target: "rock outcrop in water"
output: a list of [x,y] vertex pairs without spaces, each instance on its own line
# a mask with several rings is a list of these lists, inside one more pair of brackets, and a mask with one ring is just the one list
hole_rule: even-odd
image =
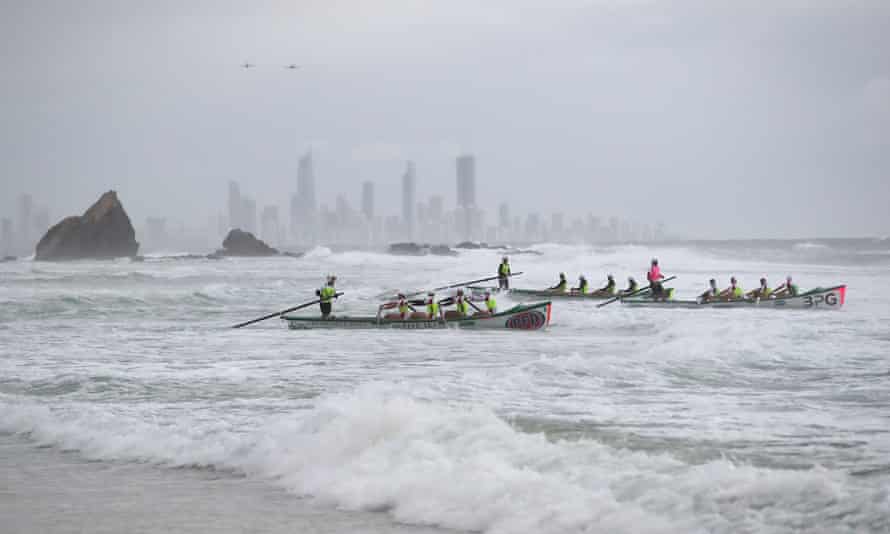
[[252,233],[237,229],[232,229],[223,242],[223,249],[218,250],[216,254],[223,256],[274,256],[279,255],[279,251],[271,247],[261,240],[255,237]]
[[49,229],[37,244],[35,256],[35,260],[52,261],[83,259],[103,259],[134,256],[138,250],[139,245],[135,238],[134,228],[115,191],[107,191],[81,216],[73,216],[67,217]]

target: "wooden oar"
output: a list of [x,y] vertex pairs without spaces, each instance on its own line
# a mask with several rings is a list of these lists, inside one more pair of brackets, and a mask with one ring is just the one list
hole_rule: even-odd
[[[234,325],[230,328],[239,328],[272,318],[280,316],[287,313],[308,307],[312,305],[320,303],[323,299],[319,299],[306,303],[284,310],[245,322]],[[333,298],[337,298],[344,293],[340,292],[334,294]]]
[[[613,298],[605,302],[598,304],[596,308],[600,308],[618,300],[636,295],[650,289],[651,288],[651,284],[643,288],[637,290],[629,294],[625,295],[620,295]],[[676,276],[672,276],[662,280],[661,283],[665,283],[670,281],[676,278]]]
[[[498,279],[501,276],[494,276],[486,278],[464,282],[449,285],[435,288],[428,291],[441,291],[446,289],[450,289],[467,286],[480,283]],[[410,297],[421,294],[426,292],[426,290],[407,294],[406,296]],[[523,272],[519,272],[508,275],[510,277],[522,276]]]

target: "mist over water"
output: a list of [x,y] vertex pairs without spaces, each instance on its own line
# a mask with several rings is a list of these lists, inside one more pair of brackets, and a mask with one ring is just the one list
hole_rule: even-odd
[[[764,275],[775,285],[790,273],[803,288],[848,284],[847,305],[839,312],[763,310],[659,310],[556,301],[551,329],[541,332],[403,331],[287,331],[278,319],[233,331],[226,326],[311,299],[326,274],[335,272],[344,295],[335,305],[335,314],[374,314],[380,292],[440,285],[492,274],[500,256],[492,251],[466,251],[454,258],[390,256],[374,252],[315,249],[302,258],[179,260],[156,256],[142,262],[0,263],[0,460],[20,495],[40,495],[46,480],[72,480],[70,498],[84,509],[108,502],[90,522],[96,531],[113,531],[137,517],[145,531],[240,531],[252,525],[262,531],[424,532],[448,529],[463,532],[884,532],[890,529],[890,389],[887,372],[890,349],[886,243],[844,242],[691,243],[658,247],[538,245],[543,255],[512,257],[516,288],[550,286],[562,270],[572,279],[584,272],[595,287],[606,274],[641,279],[651,256],[656,255],[680,296],[695,296],[712,276],[724,287],[733,274],[749,289]],[[20,531],[59,531],[40,508],[20,506],[0,495],[0,511]],[[121,480],[152,497],[132,500],[113,487]],[[69,526],[89,520],[74,510],[57,510]],[[145,506],[166,511],[154,519],[138,514]],[[167,494],[191,505],[165,508]]]

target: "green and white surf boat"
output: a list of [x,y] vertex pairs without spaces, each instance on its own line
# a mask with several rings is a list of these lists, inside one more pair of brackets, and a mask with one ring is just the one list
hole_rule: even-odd
[[820,309],[839,310],[845,302],[846,285],[840,285],[829,288],[816,288],[795,296],[763,299],[746,299],[702,302],[697,300],[680,300],[676,299],[658,300],[637,297],[622,299],[622,304],[633,307],[680,309],[748,308],[801,309]]
[[382,316],[379,310],[377,316],[335,316],[325,319],[318,316],[283,316],[282,320],[286,321],[289,328],[294,330],[307,329],[439,329],[451,328],[526,330],[539,330],[549,325],[552,305],[550,301],[526,305],[518,305],[504,311],[491,314],[477,314],[461,318],[415,319],[411,318],[401,319],[393,319]]

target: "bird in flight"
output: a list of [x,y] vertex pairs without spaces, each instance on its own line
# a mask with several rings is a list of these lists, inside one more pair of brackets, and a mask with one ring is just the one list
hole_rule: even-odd
[[298,69],[301,67],[298,65],[294,64],[290,64],[285,66],[286,69],[290,69],[293,70]]
[[255,65],[248,62],[246,62],[240,66],[244,67],[243,68],[247,69],[255,67]]

